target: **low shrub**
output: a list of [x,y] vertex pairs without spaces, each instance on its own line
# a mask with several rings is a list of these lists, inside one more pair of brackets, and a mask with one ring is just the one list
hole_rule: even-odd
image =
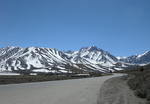
[[130,76],[128,82],[129,87],[133,90],[134,90],[136,96],[140,97],[141,98],[146,98],[149,102],[150,100],[150,67],[149,65],[147,66],[143,66],[145,67],[137,68],[139,69],[131,72],[128,72],[129,76]]

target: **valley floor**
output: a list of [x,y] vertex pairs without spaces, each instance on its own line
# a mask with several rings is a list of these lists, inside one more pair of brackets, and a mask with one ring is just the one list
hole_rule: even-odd
[[126,77],[114,77],[116,78],[112,78],[106,81],[103,85],[100,90],[100,96],[99,94],[98,104],[146,104],[145,100],[141,99],[142,98],[137,98],[134,94],[132,90],[130,90],[127,84],[127,80]]

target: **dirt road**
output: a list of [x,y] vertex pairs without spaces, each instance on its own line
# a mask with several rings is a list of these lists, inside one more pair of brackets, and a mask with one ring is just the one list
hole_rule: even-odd
[[114,77],[121,76],[121,74],[113,74],[115,75],[100,77],[94,78],[76,79],[72,80],[54,81],[45,82],[33,83],[16,84],[4,85],[0,85],[0,104],[97,104],[97,100],[99,93],[100,88],[104,82],[105,81],[110,78]]

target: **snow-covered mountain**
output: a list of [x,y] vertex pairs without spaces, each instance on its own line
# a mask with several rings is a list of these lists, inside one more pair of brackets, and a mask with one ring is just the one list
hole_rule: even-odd
[[86,47],[82,48],[78,51],[77,51],[70,53],[66,53],[66,55],[70,56],[71,61],[70,59],[70,61],[74,63],[83,63],[87,64],[89,63],[98,64],[111,65],[115,63],[116,63],[117,60],[118,59],[109,53],[105,51],[94,46],[90,47]]
[[102,71],[108,69],[110,69],[107,71],[111,70],[112,67],[115,66],[116,62],[117,64],[118,59],[109,53],[103,50],[96,47],[97,46],[92,46],[90,47],[86,47],[82,48],[78,51],[71,52],[67,52],[65,53],[69,58],[70,62],[78,64],[83,64],[94,70],[95,69],[97,70],[98,69]]
[[39,72],[49,72],[49,69],[55,65],[56,66],[62,65],[68,63],[70,63],[64,58],[65,56],[66,55],[62,52],[55,49],[47,48],[43,48],[31,47],[27,48],[13,47],[7,47],[5,48],[1,48],[0,51],[0,70],[5,71],[5,70],[9,71],[26,70],[31,70]]
[[142,54],[129,56],[130,57],[125,57],[119,58],[119,61],[126,62],[126,63],[139,64],[149,64],[150,62],[150,51],[148,51]]
[[[131,64],[127,64],[133,62],[129,61],[129,57],[127,58],[121,58],[119,59],[107,52],[94,46],[90,46],[92,47],[86,47],[82,48],[78,51],[69,51],[65,52],[52,48],[29,47],[28,48],[14,47],[10,47],[0,48],[0,71],[4,71],[21,72],[29,72],[27,73],[35,72],[39,72],[66,73],[75,73],[94,72],[108,72],[116,70],[119,70]],[[146,54],[135,56],[141,61],[134,61],[133,63],[148,62],[150,62],[150,52],[144,53]],[[131,59],[135,59],[134,57]]]

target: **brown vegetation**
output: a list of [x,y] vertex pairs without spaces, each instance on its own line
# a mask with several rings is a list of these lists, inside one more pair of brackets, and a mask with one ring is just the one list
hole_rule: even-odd
[[135,94],[136,95],[141,98],[146,98],[148,102],[148,104],[150,104],[150,65],[148,65],[144,66],[136,67],[136,69],[131,71],[128,71],[129,77],[128,85],[129,85],[132,90],[134,90]]

